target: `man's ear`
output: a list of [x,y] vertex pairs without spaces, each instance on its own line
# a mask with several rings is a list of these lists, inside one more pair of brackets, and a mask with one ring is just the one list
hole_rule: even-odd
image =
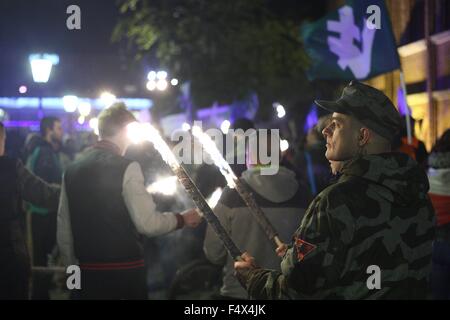
[[359,146],[363,146],[367,144],[371,137],[371,132],[368,128],[362,127],[359,131],[359,135],[358,140]]

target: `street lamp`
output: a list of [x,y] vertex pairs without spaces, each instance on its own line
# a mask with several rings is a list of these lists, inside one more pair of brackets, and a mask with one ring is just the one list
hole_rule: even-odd
[[164,79],[160,79],[156,84],[156,88],[161,91],[167,90],[166,89],[168,85],[166,80]]
[[[168,75],[169,74],[165,71],[155,71],[151,70],[153,71],[148,72],[147,77],[148,83],[147,81],[146,88],[150,91],[158,90],[161,91],[165,91],[167,88],[169,83],[167,79]],[[177,83],[178,85],[178,80],[173,78],[170,82],[174,87]]]
[[[53,65],[57,65],[59,62],[59,56],[55,54],[49,54],[46,53],[42,54],[33,54],[29,55],[29,60],[31,68],[34,83],[47,83],[50,77],[51,71]],[[43,117],[42,102],[42,91],[39,98],[39,109],[38,116],[40,119]]]

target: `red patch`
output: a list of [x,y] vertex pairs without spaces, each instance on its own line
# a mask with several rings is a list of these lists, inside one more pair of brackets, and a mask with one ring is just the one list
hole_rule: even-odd
[[312,251],[316,249],[317,246],[303,240],[297,237],[295,239],[295,245],[297,252],[297,258],[299,262],[303,260],[305,256],[312,252]]

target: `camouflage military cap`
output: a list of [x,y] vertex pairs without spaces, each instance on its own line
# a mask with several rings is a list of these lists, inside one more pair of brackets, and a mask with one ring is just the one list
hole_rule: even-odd
[[315,103],[321,107],[331,112],[346,114],[353,116],[370,129],[386,139],[391,140],[398,132],[400,128],[401,119],[397,110],[389,98],[380,91],[372,87],[357,81],[351,81],[344,89],[341,96],[338,100],[334,101],[315,100]]

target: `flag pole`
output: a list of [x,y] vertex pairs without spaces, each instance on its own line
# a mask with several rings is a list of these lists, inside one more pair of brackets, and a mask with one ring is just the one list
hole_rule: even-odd
[[428,112],[429,134],[429,142],[433,146],[437,138],[437,112],[433,102],[433,90],[435,82],[436,73],[435,72],[435,66],[433,62],[433,58],[434,50],[433,43],[431,39],[431,35],[433,31],[433,13],[434,9],[433,2],[434,1],[426,0],[424,1],[425,11],[424,31],[425,33],[426,55],[426,89],[428,100]]
[[411,118],[410,111],[407,100],[407,96],[406,85],[404,77],[404,74],[402,69],[400,69],[400,83],[405,102],[405,111],[406,117],[405,115],[406,120],[407,138],[408,144],[411,145],[412,143],[412,137],[411,122]]

